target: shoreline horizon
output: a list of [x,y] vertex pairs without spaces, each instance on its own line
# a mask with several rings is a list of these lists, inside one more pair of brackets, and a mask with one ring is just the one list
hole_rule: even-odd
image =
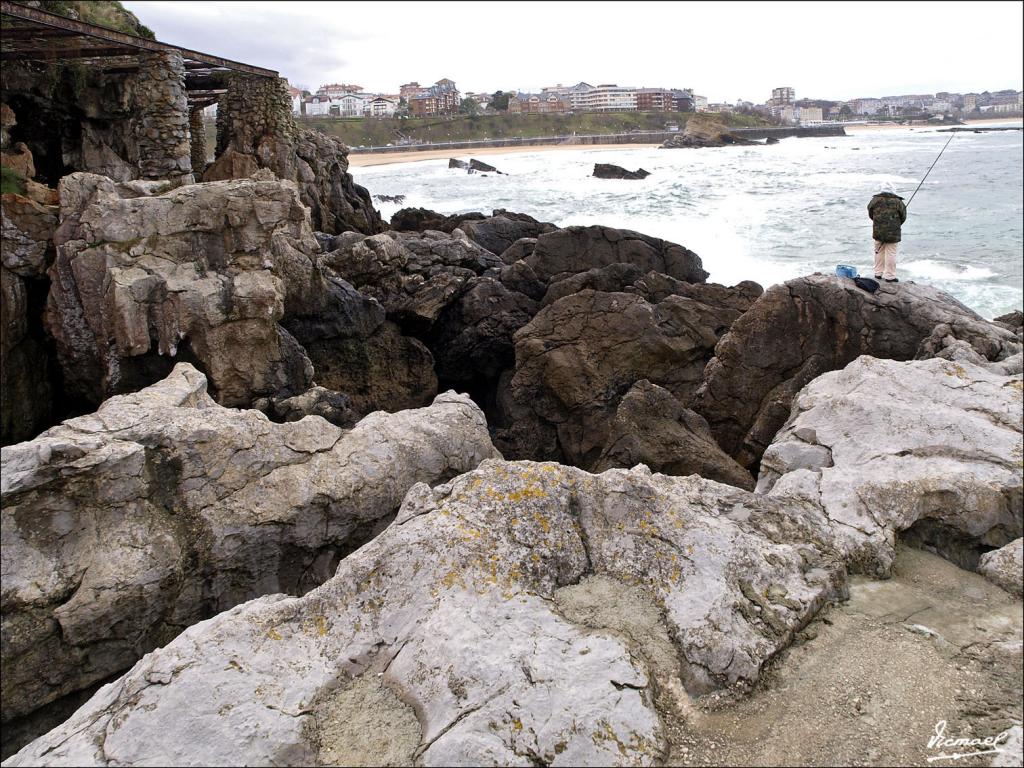
[[[400,151],[376,154],[348,154],[349,168],[362,168],[400,164],[408,164],[433,160],[488,155],[522,154],[531,152],[570,151],[602,151],[659,148],[661,143],[636,144],[601,144],[581,145],[547,144],[513,147],[483,147],[470,150],[458,150],[444,149],[420,151]],[[901,130],[912,131],[918,129],[933,130],[950,126],[940,125],[935,126],[923,125],[912,126],[893,124],[858,124],[845,126],[848,135]],[[999,123],[1017,122],[1020,118],[981,118],[964,121],[966,126]]]

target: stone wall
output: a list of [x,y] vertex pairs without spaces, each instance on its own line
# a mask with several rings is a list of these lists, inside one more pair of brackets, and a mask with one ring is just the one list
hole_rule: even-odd
[[35,158],[35,177],[54,188],[63,176],[80,170],[105,175],[117,181],[156,179],[181,182],[191,180],[189,116],[182,58],[174,53],[140,55],[138,72],[112,72],[71,60],[45,65],[5,62],[2,72],[3,99],[18,121],[8,129],[10,143],[24,142]]
[[202,107],[192,107],[189,116],[190,144],[191,163],[194,175],[198,178],[202,175],[207,163],[207,146]]
[[162,52],[140,56],[138,73],[135,77],[135,114],[132,121],[139,144],[139,170],[141,178],[154,180],[177,179],[191,175],[189,117],[184,78],[185,73],[183,59],[178,53]]

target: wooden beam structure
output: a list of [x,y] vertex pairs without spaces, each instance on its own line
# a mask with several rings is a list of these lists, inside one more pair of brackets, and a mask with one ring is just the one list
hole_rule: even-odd
[[236,72],[258,77],[275,78],[280,77],[276,71],[258,67],[117,31],[109,28],[68,18],[6,0],[0,0],[0,61],[36,61],[46,63],[67,59],[85,60],[118,58],[156,52],[172,52],[181,55],[188,69],[215,72]]

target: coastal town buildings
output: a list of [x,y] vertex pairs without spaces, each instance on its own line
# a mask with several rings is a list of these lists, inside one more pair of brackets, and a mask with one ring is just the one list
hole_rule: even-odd
[[569,99],[565,96],[560,96],[553,93],[543,94],[520,92],[509,99],[508,112],[512,114],[532,114],[563,113],[569,111]]
[[519,93],[509,101],[509,111],[513,113],[649,111],[651,112],[694,111],[693,95],[689,90],[664,88],[639,88],[609,84],[591,85],[583,81],[572,86],[559,85],[543,87],[539,93]]
[[416,81],[404,84],[401,84],[399,94],[401,99],[405,99],[407,103],[411,98],[420,92],[424,88]]
[[459,108],[460,96],[454,81],[446,78],[437,81],[434,85],[424,89],[407,98],[412,115],[419,117],[457,114]]
[[[691,89],[622,86],[612,83],[592,84],[581,81],[573,85],[546,86],[535,92],[502,90],[509,97],[507,109],[510,114],[539,114],[585,112],[759,112],[786,123],[817,124],[830,120],[925,118],[951,118],[988,113],[1011,115],[1023,113],[1022,92],[1013,89],[964,94],[942,91],[932,94],[905,94],[859,97],[839,102],[820,99],[796,99],[796,90],[793,86],[775,87],[762,105],[740,99],[734,104],[719,102],[709,104],[707,98],[693,93]],[[345,118],[407,116],[424,117],[457,115],[463,97],[474,100],[480,110],[489,110],[494,94],[488,91],[460,94],[453,80],[444,78],[429,86],[421,86],[416,80],[402,84],[395,94],[366,92],[357,84],[335,83],[323,85],[313,94],[289,86],[293,114],[300,116],[331,116]]]
[[673,111],[674,107],[673,91],[667,89],[653,88],[642,88],[637,90],[636,95],[637,111],[654,111],[658,112],[667,111]]
[[363,92],[362,86],[350,84],[342,84],[334,83],[321,86],[318,90],[316,95],[322,98],[340,98],[346,95]]
[[378,96],[367,104],[364,111],[366,116],[371,117],[378,118],[393,117],[398,107],[398,99],[382,96]]
[[799,107],[797,113],[797,121],[802,125],[811,125],[823,122],[823,110],[819,107]]
[[782,106],[787,104],[791,104],[796,100],[795,93],[795,89],[791,87],[780,87],[773,89],[771,99],[768,105],[775,105]]
[[299,115],[303,114],[303,97],[304,95],[302,90],[289,85],[288,90],[292,105],[292,111],[293,115]]

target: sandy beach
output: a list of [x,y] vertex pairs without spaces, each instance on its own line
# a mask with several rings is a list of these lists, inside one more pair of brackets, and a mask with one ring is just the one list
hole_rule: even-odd
[[377,154],[349,154],[349,167],[362,167],[452,158],[465,159],[487,155],[540,152],[557,150],[564,151],[573,151],[616,150],[659,147],[659,144],[608,144],[574,145],[557,144],[510,147],[487,147],[472,149],[452,149],[385,153]]
[[[646,148],[656,148],[661,144],[606,144],[576,145],[557,144],[510,147],[485,147],[473,149],[447,149],[420,151],[401,151],[376,154],[349,154],[349,167],[365,167],[451,158],[465,159],[487,155],[500,155],[518,153],[531,153],[549,151],[601,151]],[[844,126],[848,135],[885,131],[910,130],[929,131],[948,126],[883,124],[855,124]],[[986,118],[965,121],[970,126],[1015,122],[1014,118]]]
[[[931,131],[942,128],[955,127],[947,125],[930,125],[926,124],[904,125],[888,123],[884,124],[871,124],[867,125],[861,124],[846,125],[845,130],[849,135],[872,132],[902,130]],[[967,126],[982,127],[986,125],[995,124],[1019,123],[1021,118],[1007,118],[993,118],[973,119],[965,121]]]

